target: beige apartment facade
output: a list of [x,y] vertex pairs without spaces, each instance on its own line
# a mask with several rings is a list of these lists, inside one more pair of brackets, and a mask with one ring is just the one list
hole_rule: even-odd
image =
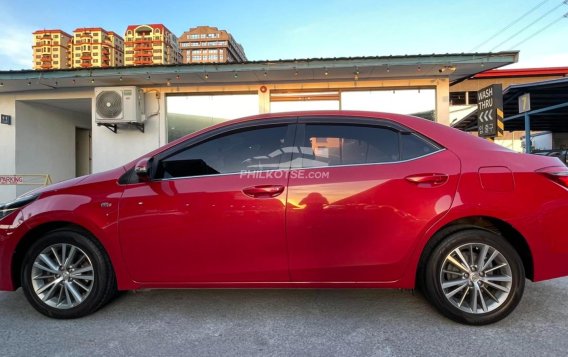
[[197,26],[185,32],[180,36],[178,41],[184,63],[231,63],[246,62],[247,58],[242,45],[238,43],[230,33],[225,30],[220,30],[216,27],[204,26]]
[[53,30],[40,30],[33,32],[32,48],[33,52],[33,70],[70,69],[70,59],[71,55],[70,46],[72,40],[72,36],[65,32],[57,29]]
[[146,24],[142,25],[131,25],[127,27],[125,34],[124,51],[125,49],[124,66],[158,65],[177,64],[181,63],[181,54],[178,47],[177,37],[166,27],[162,24]]
[[71,64],[72,68],[81,68],[102,67],[100,68],[124,66],[124,40],[114,32],[105,30],[100,28],[77,28],[73,33],[73,43]]

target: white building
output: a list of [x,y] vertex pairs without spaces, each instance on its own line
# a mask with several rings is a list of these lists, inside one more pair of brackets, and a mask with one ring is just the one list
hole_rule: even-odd
[[[266,61],[235,64],[186,65],[41,71],[28,70],[0,72],[0,113],[6,118],[0,126],[0,177],[31,174],[49,175],[54,182],[108,169],[122,165],[174,139],[217,122],[254,114],[294,110],[339,109],[383,111],[417,115],[449,125],[449,85],[483,71],[517,62],[518,52],[514,52],[317,59]],[[132,121],[144,119],[143,126],[119,125],[116,134],[108,127],[98,125],[96,95],[103,91],[114,91],[116,87],[135,87],[143,91],[145,116],[128,115],[126,119]],[[6,185],[0,182],[0,202],[11,199],[35,186]],[[106,100],[101,106],[111,106]],[[125,98],[119,106],[126,105]]]

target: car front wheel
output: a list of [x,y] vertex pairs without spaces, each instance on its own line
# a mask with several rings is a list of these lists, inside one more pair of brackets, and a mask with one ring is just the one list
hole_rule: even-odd
[[84,316],[97,310],[113,296],[116,290],[116,286],[112,267],[106,254],[99,243],[82,232],[73,230],[62,229],[48,233],[34,244],[29,250],[24,257],[21,281],[24,292],[28,300],[35,309],[47,316],[57,318],[75,318]]
[[482,325],[491,323],[501,320],[513,311],[520,301],[524,290],[525,274],[521,259],[513,247],[500,236],[492,232],[480,229],[468,229],[452,234],[442,241],[433,251],[426,265],[424,285],[426,296],[431,303],[446,316],[458,322],[475,325]]

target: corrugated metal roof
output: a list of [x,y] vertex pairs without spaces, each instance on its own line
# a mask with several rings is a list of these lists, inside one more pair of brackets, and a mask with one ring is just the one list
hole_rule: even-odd
[[0,71],[0,75],[10,73],[37,73],[90,70],[91,71],[104,71],[120,69],[134,69],[132,68],[147,69],[178,68],[189,67],[218,66],[253,65],[260,64],[264,65],[294,63],[332,62],[349,61],[384,60],[392,61],[401,60],[406,63],[411,59],[415,65],[422,63],[426,64],[434,62],[441,63],[435,59],[450,57],[454,57],[456,61],[448,62],[442,61],[443,64],[451,65],[449,64],[469,63],[473,62],[478,63],[491,62],[491,59],[507,57],[513,57],[515,63],[518,56],[519,51],[503,51],[505,52],[487,53],[461,53],[431,54],[374,56],[333,57],[318,57],[294,59],[260,60],[232,63],[200,63],[159,65],[129,66],[102,68],[90,68],[86,69],[82,68],[42,70],[35,70],[29,69]]
[[389,80],[400,79],[434,78],[447,79],[452,83],[474,75],[489,68],[496,68],[516,62],[518,58],[518,50],[510,52],[446,54],[370,56],[326,58],[313,58],[257,61],[250,61],[238,63],[184,64],[126,67],[92,68],[85,68],[57,70],[25,70],[0,72],[0,93],[62,88],[94,87],[120,85],[155,86],[160,85],[196,85],[200,86],[233,84],[296,83],[343,81]]

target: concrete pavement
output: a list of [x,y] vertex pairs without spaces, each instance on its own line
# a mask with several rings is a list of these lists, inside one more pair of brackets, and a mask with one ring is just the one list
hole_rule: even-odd
[[568,277],[536,284],[527,281],[525,296],[516,311],[505,320],[491,326],[471,327],[457,324],[441,316],[418,294],[393,290],[158,290],[125,293],[95,314],[78,320],[53,320],[37,313],[26,301],[21,290],[13,293],[0,292],[0,356],[72,356],[79,355],[102,356],[117,355],[162,356],[184,355],[199,356],[349,356],[469,355],[562,356],[568,354]]

